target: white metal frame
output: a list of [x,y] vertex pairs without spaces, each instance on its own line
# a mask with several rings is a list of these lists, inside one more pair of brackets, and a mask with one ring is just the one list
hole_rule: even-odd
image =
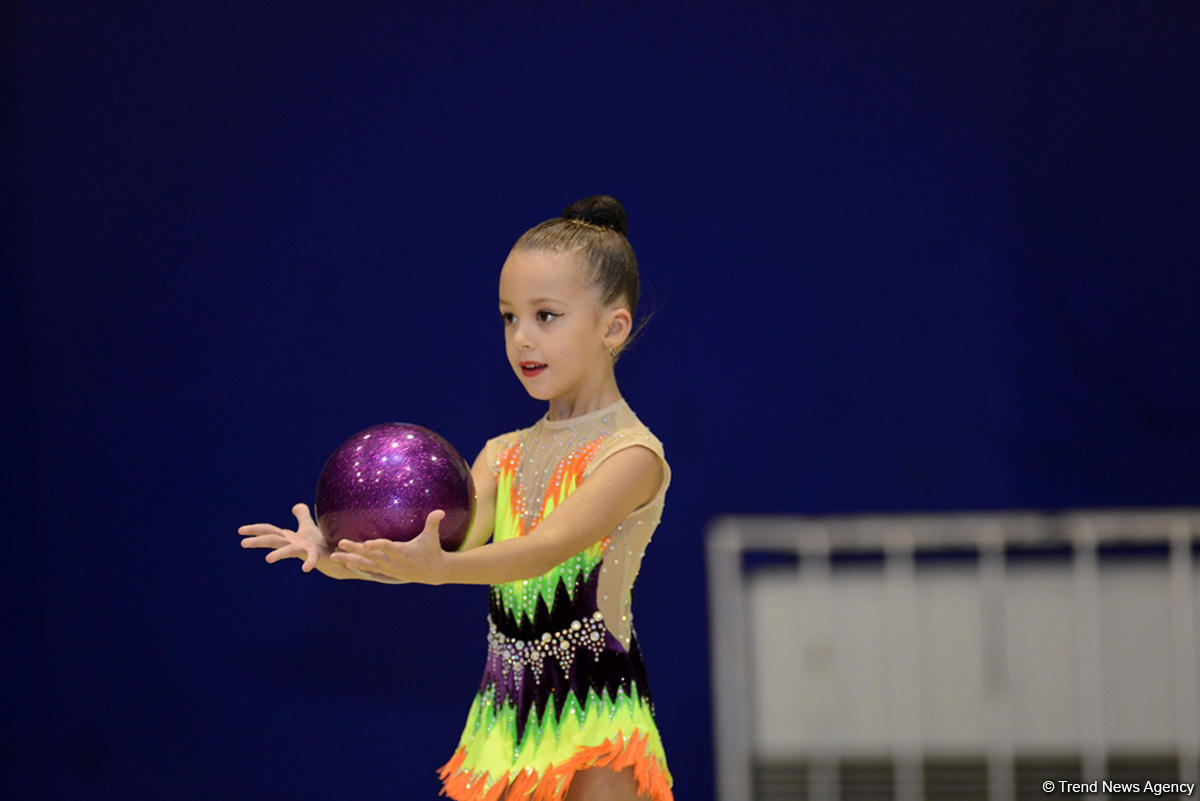
[[[976,548],[983,655],[988,801],[1014,801],[1016,795],[1005,628],[1006,546],[1067,543],[1075,553],[1072,573],[1076,639],[1079,745],[1083,776],[1086,781],[1105,777],[1106,735],[1102,698],[1101,622],[1098,600],[1098,548],[1110,542],[1167,541],[1176,737],[1182,782],[1195,782],[1200,754],[1200,693],[1192,542],[1200,531],[1200,508],[1142,510],[1075,510],[1052,514],[1017,512],[845,517],[723,517],[711,523],[706,540],[718,801],[753,801],[753,708],[748,685],[750,642],[743,555],[750,552],[794,553],[800,557],[799,580],[814,579],[828,588],[832,549],[881,550],[885,555],[883,582],[890,620],[916,622],[914,555],[917,550],[970,547]],[[888,636],[889,661],[897,665],[889,687],[889,717],[894,733],[891,740],[896,801],[922,800],[920,704],[913,691],[920,658],[914,643]],[[814,801],[834,801],[839,798],[837,745],[831,742],[808,754],[808,797]],[[831,698],[818,714],[832,721],[837,712]]]

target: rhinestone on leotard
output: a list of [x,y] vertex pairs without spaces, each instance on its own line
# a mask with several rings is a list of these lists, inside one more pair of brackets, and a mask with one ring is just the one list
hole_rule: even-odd
[[575,659],[580,648],[587,649],[596,660],[605,647],[603,640],[604,625],[601,613],[597,612],[590,617],[572,621],[557,639],[549,632],[544,632],[538,640],[521,640],[508,637],[499,631],[489,615],[489,661],[500,669],[502,681],[521,680],[527,667],[532,670],[535,680],[539,680],[546,657],[552,654],[565,673]]
[[[660,497],[614,527],[609,535],[566,559],[544,575],[493,586],[492,614],[505,633],[489,631],[489,655],[475,728],[468,738],[467,754],[512,752],[512,772],[492,777],[465,769],[473,791],[484,793],[538,769],[530,766],[535,753],[543,750],[542,737],[569,738],[574,728],[560,726],[561,720],[573,718],[580,727],[625,715],[644,698],[635,681],[614,693],[600,692],[596,718],[575,691],[595,681],[611,685],[610,670],[627,682],[624,666],[634,639],[629,592],[661,506]],[[606,416],[603,421],[527,429],[491,443],[497,454],[496,477],[503,494],[496,499],[497,540],[528,535],[582,483],[607,453],[640,443],[657,450],[657,444],[640,431],[613,431],[616,416]],[[532,696],[537,714],[520,715],[518,709]],[[589,652],[598,665],[581,670]],[[595,609],[601,602],[608,614]]]

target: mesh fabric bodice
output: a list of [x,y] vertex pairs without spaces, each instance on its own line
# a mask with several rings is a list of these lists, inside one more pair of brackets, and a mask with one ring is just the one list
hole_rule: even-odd
[[457,799],[486,799],[503,779],[510,798],[560,799],[565,793],[575,771],[595,765],[632,766],[644,791],[660,801],[671,799],[670,779],[653,715],[653,704],[632,621],[632,588],[646,547],[659,521],[670,476],[661,444],[622,400],[603,409],[564,421],[539,420],[535,425],[488,440],[485,451],[497,485],[494,540],[537,535],[537,525],[578,488],[606,457],[628,447],[645,446],[662,460],[663,480],[654,497],[601,539],[537,577],[495,585],[490,589],[488,653],[484,674],[455,756],[442,770],[444,792]]
[[[497,483],[494,539],[498,541],[530,534],[589,474],[606,457],[626,447],[641,445],[662,456],[662,446],[622,400],[608,408],[566,421],[541,420],[531,428],[489,440],[487,451]],[[632,637],[632,589],[645,549],[660,518],[670,474],[664,459],[664,481],[654,498],[627,518],[607,536],[541,576],[494,586],[491,593],[491,613],[497,625],[514,636],[538,635],[578,616],[601,610],[610,632],[627,648]]]

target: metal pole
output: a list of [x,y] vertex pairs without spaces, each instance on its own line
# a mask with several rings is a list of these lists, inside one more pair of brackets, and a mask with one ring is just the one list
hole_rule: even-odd
[[885,544],[885,584],[890,615],[889,625],[886,634],[886,656],[889,666],[889,704],[896,801],[919,801],[923,798],[920,660],[917,636],[918,622],[914,555],[915,539],[911,530],[906,526],[889,532]]
[[1171,521],[1169,529],[1169,555],[1170,615],[1175,701],[1175,723],[1178,753],[1180,782],[1198,783],[1198,763],[1200,759],[1200,697],[1198,693],[1197,638],[1195,613],[1194,570],[1191,551],[1192,539],[1191,526],[1185,518]]
[[1007,582],[1004,529],[998,524],[987,526],[979,534],[980,614],[982,681],[988,786],[988,801],[1015,801],[1015,764],[1011,717],[1011,683],[1009,674]]
[[[827,733],[812,747],[807,771],[808,794],[810,801],[837,801],[840,797],[840,727],[838,706],[840,695],[831,688],[819,700],[817,719],[810,722],[813,731]],[[815,608],[812,612],[822,623],[821,636],[829,646],[833,675],[838,675],[838,658],[836,610],[833,597],[833,581],[831,559],[831,539],[828,531],[823,529],[815,533],[814,539],[808,548],[800,547],[800,580],[814,585]]]
[[710,646],[713,671],[715,763],[718,801],[752,801],[753,790],[750,743],[751,736],[748,652],[745,592],[742,565],[742,542],[736,523],[727,520],[717,524],[707,539],[708,575],[711,602],[710,615]]
[[1079,520],[1072,525],[1071,533],[1075,551],[1073,559],[1077,645],[1076,655],[1078,684],[1077,708],[1082,776],[1085,783],[1106,778],[1106,742],[1102,662],[1098,554],[1098,533],[1094,524],[1087,520]]

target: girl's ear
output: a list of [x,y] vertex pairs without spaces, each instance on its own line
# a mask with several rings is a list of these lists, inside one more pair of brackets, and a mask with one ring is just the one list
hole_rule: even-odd
[[617,308],[608,313],[608,323],[602,343],[607,347],[618,348],[624,344],[632,331],[632,318],[628,309],[622,308]]

